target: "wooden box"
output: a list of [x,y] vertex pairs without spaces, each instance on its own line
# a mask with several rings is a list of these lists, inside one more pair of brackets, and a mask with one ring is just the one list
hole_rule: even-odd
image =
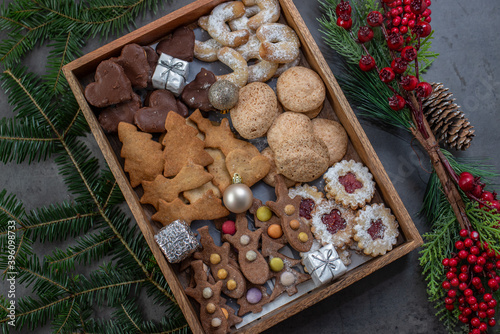
[[[282,8],[282,17],[296,32],[300,39],[306,64],[319,74],[327,87],[327,98],[321,117],[339,120],[346,130],[350,139],[349,147],[346,158],[360,161],[369,168],[377,184],[377,192],[375,201],[384,202],[392,211],[399,223],[401,236],[396,247],[385,255],[377,257],[350,271],[330,285],[318,288],[242,327],[237,332],[257,333],[271,327],[306,308],[333,294],[408,253],[422,244],[422,239],[364,132],[324,58],[299,13],[291,0],[279,0]],[[178,302],[193,332],[202,333],[203,331],[194,308],[184,291],[174,269],[166,260],[152,237],[157,229],[150,221],[151,214],[141,206],[136,191],[131,187],[119,158],[120,144],[116,139],[106,135],[99,124],[94,113],[85,98],[82,83],[93,72],[101,61],[118,55],[124,45],[131,43],[146,45],[155,43],[177,27],[195,22],[200,16],[208,14],[212,8],[225,0],[198,0],[118,39],[72,62],[64,67],[64,73],[84,114],[109,166],[115,177],[131,210]]]

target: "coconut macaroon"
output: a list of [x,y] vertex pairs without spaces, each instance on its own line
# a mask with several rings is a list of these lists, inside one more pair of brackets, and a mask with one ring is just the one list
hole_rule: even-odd
[[279,114],[278,104],[276,96],[272,88],[267,84],[259,82],[253,82],[240,89],[238,102],[235,107],[231,109],[230,114],[233,125],[240,135],[246,139],[254,139],[265,135],[275,119]]
[[344,160],[330,167],[323,177],[326,181],[325,190],[327,198],[331,198],[345,207],[349,207],[354,210],[363,206],[371,201],[375,192],[375,183],[372,176],[367,167],[353,160],[348,161]]
[[362,210],[358,211],[357,215],[355,219],[354,234],[353,239],[358,242],[358,247],[362,249],[365,254],[373,256],[382,255],[391,250],[397,242],[397,238],[399,234],[398,225],[395,218],[391,213],[390,209],[385,207],[383,204],[366,205]]
[[303,113],[311,112],[321,107],[326,97],[326,91],[324,83],[318,74],[312,70],[301,66],[295,66],[284,72],[278,79],[276,88],[279,101],[281,102],[285,110]]
[[331,166],[337,162],[341,161],[345,154],[347,150],[348,138],[347,134],[345,130],[341,124],[335,121],[327,119],[317,118],[310,121],[312,122],[314,134],[325,143],[328,149],[329,157],[329,165]]

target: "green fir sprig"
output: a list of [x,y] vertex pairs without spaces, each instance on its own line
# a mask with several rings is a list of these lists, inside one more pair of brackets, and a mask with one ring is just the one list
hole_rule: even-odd
[[[14,255],[16,268],[9,268],[9,253],[2,251],[0,257],[0,272],[5,280],[10,269],[17,271],[16,283],[31,289],[31,295],[16,299],[16,329],[26,327],[33,331],[49,322],[54,333],[132,333],[187,333],[189,328],[145,240],[137,227],[116,205],[123,203],[123,197],[112,174],[106,166],[103,170],[98,160],[80,138],[88,133],[88,126],[61,71],[63,66],[81,55],[81,49],[87,40],[96,36],[104,38],[134,26],[134,20],[139,13],[154,12],[160,2],[151,0],[97,0],[76,2],[71,0],[18,0],[0,6],[0,29],[7,32],[7,38],[0,43],[0,63],[4,68],[0,80],[15,114],[14,118],[0,120],[0,162],[33,163],[53,159],[56,163],[67,187],[74,200],[27,211],[20,200],[6,190],[0,190],[0,249],[7,250],[10,235],[15,234]],[[37,46],[45,42],[51,50],[43,77],[36,76],[17,64]],[[147,320],[137,303],[142,290],[146,293],[150,302],[164,311],[164,316],[156,321]],[[9,333],[8,316],[9,298],[0,295],[0,328],[3,333]],[[35,255],[36,243],[43,243],[46,248],[63,239],[70,245],[65,248],[53,247],[52,254],[42,257]],[[95,319],[102,307],[113,309],[112,319]],[[15,229],[9,233],[8,221],[15,221]],[[88,274],[82,274],[84,267],[95,268]]]

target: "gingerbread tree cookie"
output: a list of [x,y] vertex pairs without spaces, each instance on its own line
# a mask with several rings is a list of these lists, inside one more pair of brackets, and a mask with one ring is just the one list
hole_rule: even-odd
[[262,255],[258,250],[259,242],[262,232],[261,228],[255,231],[250,231],[248,228],[248,222],[244,212],[237,215],[236,222],[236,232],[234,235],[224,234],[224,238],[230,242],[238,251],[238,261],[241,270],[245,277],[253,284],[263,284],[268,280],[269,270],[267,263]]
[[163,174],[166,177],[176,176],[190,158],[196,164],[203,166],[213,163],[213,158],[204,150],[205,144],[197,137],[198,131],[192,127],[188,125],[183,117],[172,111],[168,113],[165,125],[167,132],[163,140],[165,165]]
[[300,264],[301,260],[299,258],[298,260],[291,258],[279,253],[279,250],[285,246],[277,242],[268,237],[263,237],[262,244],[262,254],[269,258],[269,262],[271,269],[271,276],[275,278],[275,285],[272,293],[270,297],[271,302],[285,291],[287,292],[289,296],[297,293],[297,285],[311,278],[310,275],[299,272],[291,268]]
[[228,322],[221,308],[221,288],[223,283],[221,280],[215,284],[210,284],[206,273],[203,268],[203,262],[200,260],[191,262],[191,266],[194,272],[194,277],[196,284],[195,288],[187,287],[185,291],[187,295],[195,299],[200,305],[200,321],[204,329],[205,333],[216,334],[223,334],[227,333],[229,329]]
[[162,173],[164,163],[161,144],[151,139],[152,135],[138,131],[134,125],[122,121],[118,126],[118,132],[119,138],[123,145],[121,152],[121,157],[125,159],[124,170],[129,173],[131,186],[136,187],[143,181],[151,181],[155,179],[157,175]]
[[214,195],[213,191],[209,190],[203,197],[190,204],[185,204],[181,199],[177,198],[173,201],[169,203],[159,198],[159,210],[152,217],[153,220],[161,222],[163,225],[167,225],[180,218],[189,224],[194,220],[209,220],[223,217],[228,215],[229,211],[222,205],[222,201]]
[[161,199],[167,202],[171,202],[177,198],[181,192],[188,190],[197,188],[208,182],[213,178],[202,166],[194,164],[190,159],[176,176],[172,179],[165,178],[163,175],[158,175],[154,181],[143,181],[144,194],[139,201],[144,204],[151,204],[158,210],[159,206],[157,200]]
[[276,201],[269,201],[265,203],[281,220],[281,225],[284,233],[291,247],[300,252],[305,252],[309,251],[313,243],[313,239],[310,226],[301,219],[299,214],[302,197],[296,195],[293,199],[289,197],[285,181],[283,176],[278,174],[275,178],[276,182],[276,186],[275,188],[277,199]]
[[193,258],[202,260],[205,264],[209,266],[214,278],[216,282],[221,281],[223,282],[222,291],[228,296],[234,298],[240,298],[246,292],[246,281],[239,269],[229,264],[229,259],[230,245],[226,242],[221,246],[217,246],[210,235],[208,226],[205,226],[197,230],[201,237],[200,241],[203,247],[203,250],[195,253]]

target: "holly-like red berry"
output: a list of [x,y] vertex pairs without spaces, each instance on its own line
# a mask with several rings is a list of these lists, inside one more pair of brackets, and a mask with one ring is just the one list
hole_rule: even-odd
[[418,80],[415,76],[411,75],[401,76],[401,84],[402,88],[406,90],[406,91],[410,91],[414,90],[417,86],[418,82]]
[[401,58],[408,62],[410,62],[414,60],[417,56],[417,50],[412,46],[407,46],[403,48],[401,52]]
[[359,28],[358,33],[358,39],[361,43],[365,43],[368,42],[373,39],[374,35],[374,33],[372,29],[370,27],[366,26],[363,26]]
[[360,60],[359,63],[360,68],[361,70],[366,72],[370,71],[375,68],[376,64],[374,58],[368,55],[363,55]]
[[429,36],[432,31],[432,27],[431,26],[428,22],[422,21],[417,23],[416,23],[415,27],[412,29],[413,33],[420,37],[424,38],[428,36]]
[[425,10],[427,7],[427,6],[424,0],[412,0],[410,4],[410,8],[412,12],[413,13],[417,15],[422,14]]
[[406,71],[408,63],[404,60],[402,58],[396,57],[391,63],[391,67],[395,73],[399,74],[403,74]]
[[404,99],[404,98],[399,95],[396,94],[388,98],[390,108],[396,111],[398,111],[404,108],[406,103]]
[[429,83],[425,82],[420,82],[415,89],[416,95],[421,98],[423,98],[427,97],[431,94],[433,89],[431,85]]
[[350,16],[350,15],[345,14],[341,14],[340,16],[339,14],[337,21],[337,25],[347,30],[349,30],[352,26],[352,20]]
[[490,327],[494,327],[496,324],[496,320],[494,319],[489,319],[488,324]]
[[388,83],[394,80],[395,78],[395,74],[391,67],[384,67],[386,68],[382,68],[379,73],[380,80],[385,83]]
[[459,233],[462,238],[467,238],[465,237],[469,236],[469,231],[466,229],[461,229]]
[[479,238],[479,233],[476,231],[471,231],[470,236],[472,240],[477,241]]
[[367,24],[373,27],[376,27],[382,25],[383,21],[383,15],[378,11],[371,11],[367,16]]
[[387,41],[388,47],[392,50],[398,50],[402,47],[404,43],[404,39],[402,35],[398,32],[393,32],[388,36]]
[[460,175],[458,185],[459,183],[459,187],[465,192],[469,192],[473,189],[474,185],[474,177],[471,173],[467,172],[462,172]]
[[336,8],[336,12],[337,16],[341,16],[339,15],[344,14],[351,15],[352,10],[350,5],[349,2],[345,1],[341,1],[337,6]]

